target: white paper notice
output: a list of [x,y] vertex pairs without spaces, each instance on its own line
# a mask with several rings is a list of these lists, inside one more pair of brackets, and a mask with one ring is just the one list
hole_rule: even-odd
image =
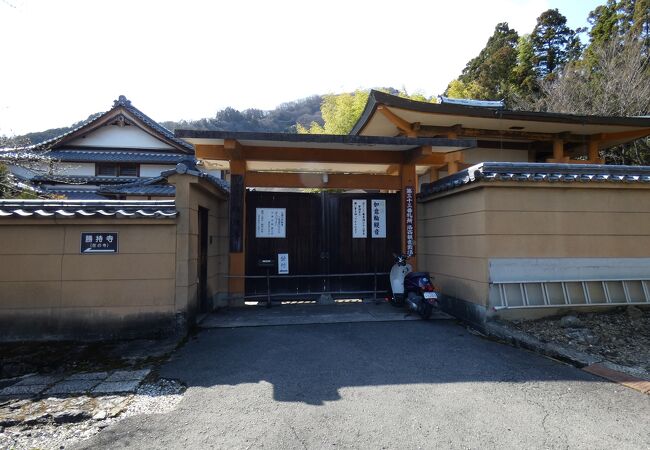
[[386,200],[380,199],[372,199],[371,202],[371,212],[372,234],[372,238],[386,238]]
[[367,238],[367,219],[366,215],[367,207],[367,200],[360,200],[352,199],[352,238]]
[[286,208],[256,208],[256,238],[286,238]]
[[278,254],[278,274],[289,274],[289,261],[288,254],[286,253],[280,253],[282,254]]

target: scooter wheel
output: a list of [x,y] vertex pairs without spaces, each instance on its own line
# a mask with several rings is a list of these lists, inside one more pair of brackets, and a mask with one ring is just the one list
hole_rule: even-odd
[[422,319],[426,320],[430,318],[432,314],[433,310],[432,306],[428,304],[425,304],[419,308],[419,312]]

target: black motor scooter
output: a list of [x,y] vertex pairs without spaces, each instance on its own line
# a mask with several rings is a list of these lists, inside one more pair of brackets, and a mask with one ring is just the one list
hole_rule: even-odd
[[405,262],[409,258],[405,255],[394,255],[396,261],[390,273],[390,278],[392,293],[390,300],[393,305],[398,306],[407,305],[409,309],[415,311],[424,319],[430,318],[434,309],[438,307],[438,296],[429,273],[425,272],[412,272],[411,266]]

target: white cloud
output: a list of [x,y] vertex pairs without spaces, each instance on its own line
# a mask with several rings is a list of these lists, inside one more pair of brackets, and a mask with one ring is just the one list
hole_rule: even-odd
[[537,16],[549,6],[546,0],[404,1],[354,1],[330,0],[326,2],[289,1],[144,1],[114,0],[110,2],[8,0],[12,6],[0,2],[0,36],[6,65],[0,85],[0,133],[20,133],[68,125],[98,111],[108,109],[117,96],[124,93],[138,107],[157,120],[207,117],[226,106],[269,109],[280,103],[314,94],[350,90],[358,87],[391,86],[432,95],[442,93],[448,82],[459,74],[467,60],[479,53],[498,22],[506,21],[521,33],[532,31]]

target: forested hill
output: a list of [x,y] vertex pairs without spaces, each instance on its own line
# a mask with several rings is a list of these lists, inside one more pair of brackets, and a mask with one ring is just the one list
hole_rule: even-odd
[[[316,95],[303,99],[284,103],[272,110],[267,111],[256,109],[247,109],[242,111],[229,107],[217,112],[214,117],[190,121],[183,120],[179,121],[167,121],[158,123],[173,131],[178,128],[202,130],[254,131],[267,132],[296,132],[297,124],[309,125],[313,122],[323,124],[320,108],[323,96]],[[75,123],[69,127],[56,128],[38,132],[29,133],[15,138],[16,142],[36,144],[58,136],[69,131],[98,116],[99,113],[89,116],[86,120]],[[148,111],[143,111],[146,115]]]

